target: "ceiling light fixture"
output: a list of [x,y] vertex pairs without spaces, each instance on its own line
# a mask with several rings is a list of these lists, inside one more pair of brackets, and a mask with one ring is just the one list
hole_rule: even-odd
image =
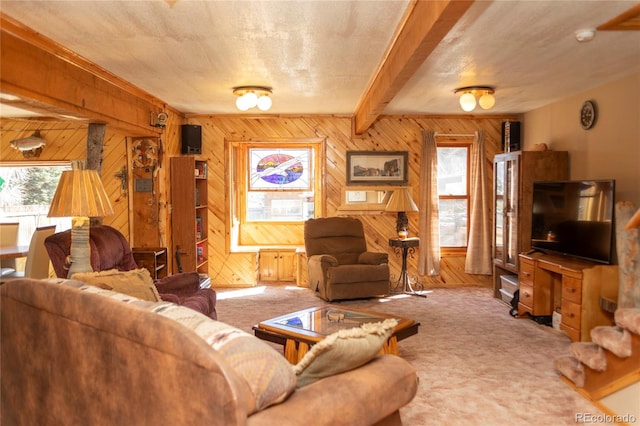
[[263,86],[239,86],[233,88],[233,94],[237,95],[236,104],[237,108],[242,111],[246,111],[257,106],[260,110],[265,111],[269,110],[272,105],[272,101],[270,97],[272,93],[272,88]]
[[469,112],[475,109],[478,103],[482,109],[491,109],[495,104],[495,96],[494,98],[495,88],[488,86],[468,86],[456,89],[455,88],[454,94],[461,94],[459,101],[461,107],[464,111]]

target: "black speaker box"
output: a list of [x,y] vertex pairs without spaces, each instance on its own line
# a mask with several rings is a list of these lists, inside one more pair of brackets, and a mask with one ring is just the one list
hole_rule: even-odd
[[202,137],[201,126],[197,125],[186,124],[181,126],[181,150],[182,154],[201,154],[202,141]]
[[506,121],[502,123],[502,143],[504,152],[517,151],[521,149],[521,123],[518,121]]

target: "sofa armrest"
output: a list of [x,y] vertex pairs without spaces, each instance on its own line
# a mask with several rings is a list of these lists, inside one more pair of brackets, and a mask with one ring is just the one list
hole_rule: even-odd
[[185,272],[165,277],[156,281],[155,284],[159,293],[164,293],[185,294],[183,293],[191,294],[195,292],[199,289],[199,274],[196,272]]
[[180,305],[180,298],[176,295],[172,293],[159,293],[162,300],[162,301],[169,302]]
[[217,315],[215,307],[217,298],[216,292],[210,288],[200,288],[200,281],[198,272],[187,272],[177,274],[163,278],[155,282],[156,287],[161,298],[165,301],[175,303],[192,309],[208,316],[213,319],[217,319]]
[[308,262],[309,264],[313,263],[317,263],[322,264],[322,267],[336,266],[340,265],[338,261],[334,256],[326,254],[323,254],[319,255],[313,255],[308,257]]
[[339,264],[337,260],[334,256],[323,254],[319,255],[313,255],[308,257],[308,263],[307,265],[309,285],[314,291],[318,291],[322,285],[326,282],[327,273],[329,268],[338,266]]
[[410,402],[417,392],[418,379],[414,368],[402,358],[391,355],[381,355],[362,367],[337,375],[326,378],[296,390],[285,402],[267,408],[252,415],[248,419],[247,425],[252,426],[274,424],[296,426],[311,420],[314,425],[361,424],[372,425],[388,417]]
[[381,264],[388,263],[388,254],[379,252],[365,252],[359,255],[358,262],[360,264],[370,264],[377,265]]

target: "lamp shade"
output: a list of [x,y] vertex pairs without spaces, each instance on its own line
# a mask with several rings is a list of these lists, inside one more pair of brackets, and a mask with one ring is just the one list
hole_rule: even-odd
[[272,105],[272,101],[270,97],[266,95],[263,95],[258,98],[257,102],[257,106],[260,110],[265,111],[269,110],[270,109]]
[[403,212],[418,211],[418,208],[414,201],[413,201],[408,189],[401,189],[399,190],[394,190],[386,206],[385,211],[394,212]]
[[475,96],[471,93],[465,93],[460,97],[459,102],[461,107],[464,111],[469,112],[476,108],[476,100]]
[[243,95],[245,105],[249,107],[247,109],[255,107],[257,105],[258,97],[255,92],[248,92]]
[[495,97],[491,94],[487,92],[487,93],[484,94],[479,98],[478,103],[482,109],[491,109],[495,104]]
[[250,105],[246,102],[246,98],[242,96],[239,96],[236,100],[236,106],[239,110],[244,111],[248,110],[250,107]]
[[113,209],[99,175],[96,170],[75,169],[63,172],[52,200],[48,215],[50,217],[100,217],[113,215]]

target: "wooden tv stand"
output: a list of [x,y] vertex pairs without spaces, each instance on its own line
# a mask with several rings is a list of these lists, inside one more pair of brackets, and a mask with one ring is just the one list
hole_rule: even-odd
[[520,254],[519,291],[518,315],[528,313],[534,316],[551,316],[554,311],[559,308],[562,316],[560,329],[565,331],[573,341],[591,341],[590,330],[596,326],[613,324],[613,315],[600,307],[600,298],[604,297],[617,301],[618,285],[618,265],[604,265],[564,256],[534,253],[532,254]]

